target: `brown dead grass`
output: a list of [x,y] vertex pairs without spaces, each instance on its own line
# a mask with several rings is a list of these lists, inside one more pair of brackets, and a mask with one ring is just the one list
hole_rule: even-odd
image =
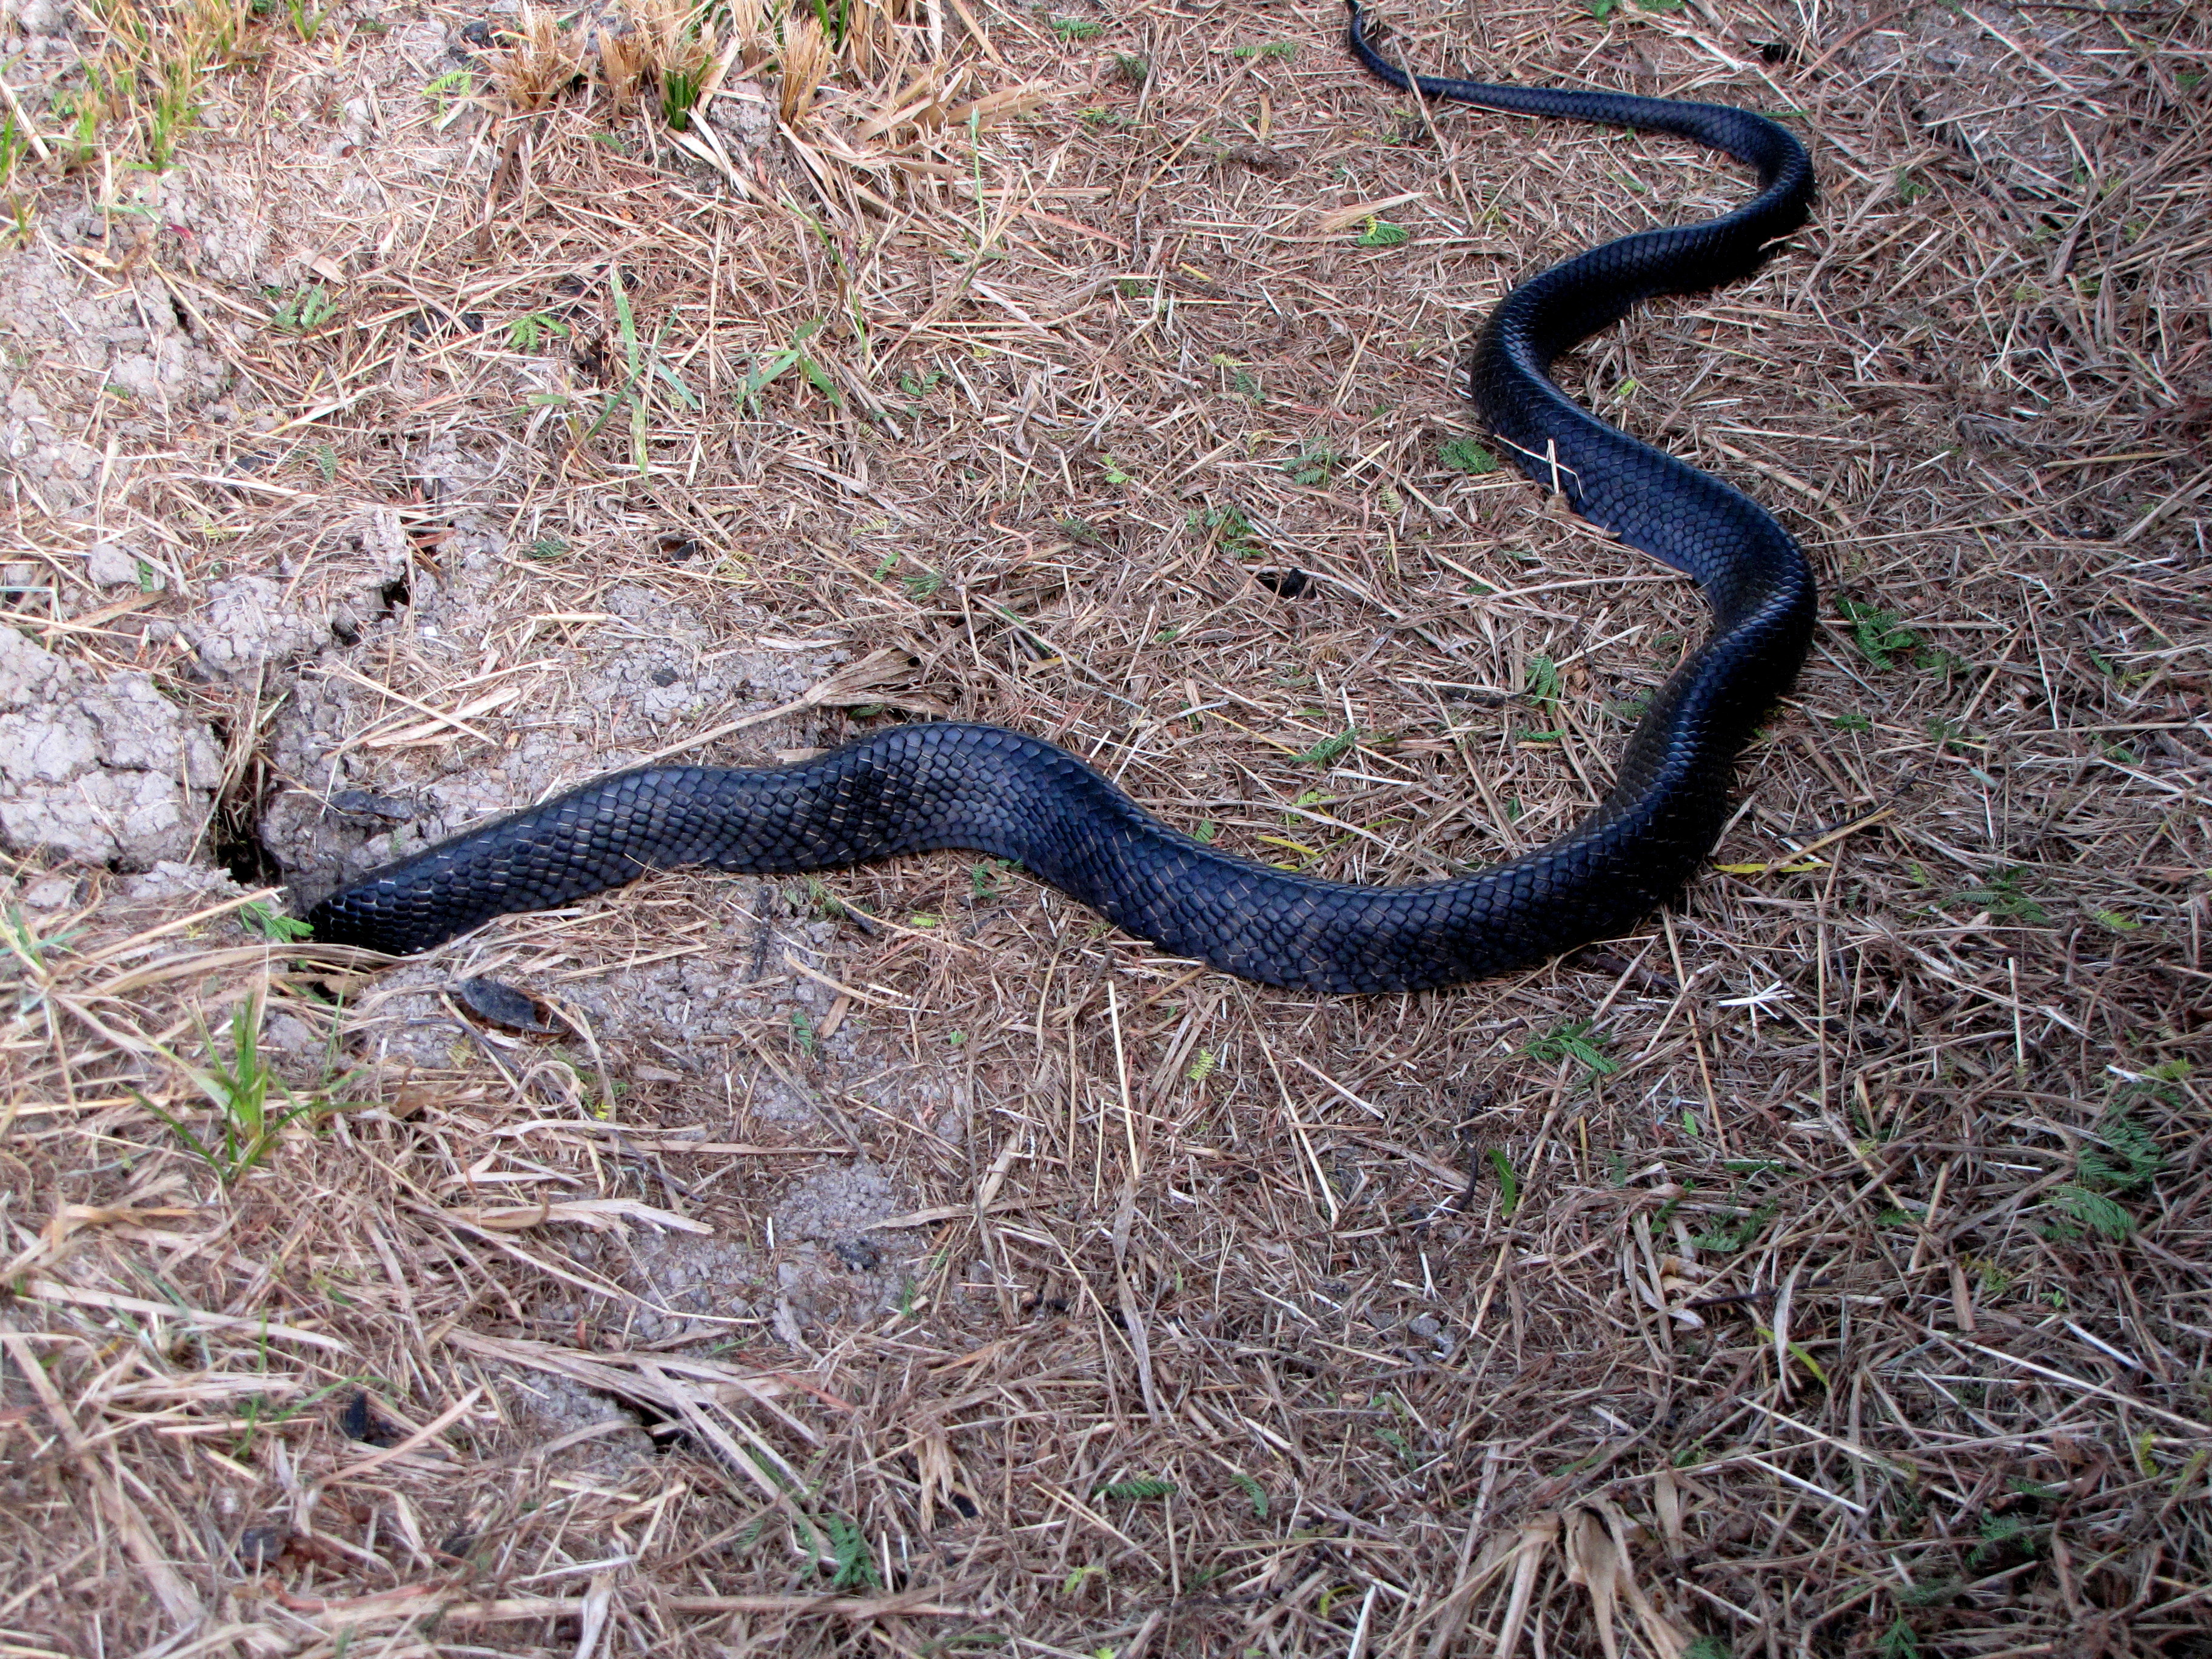
[[[2208,341],[2204,17],[2161,7],[1623,14],[1512,4],[1449,27],[1394,15],[1414,62],[1801,110],[1825,185],[1820,220],[1755,283],[1645,312],[1582,354],[1581,395],[1772,503],[1822,568],[1827,623],[1796,697],[1753,753],[1718,868],[1649,928],[1513,980],[1443,994],[1328,1002],[1251,988],[1159,958],[1013,873],[922,859],[826,882],[856,912],[830,968],[858,1047],[833,1066],[811,1030],[766,1017],[711,1064],[622,1030],[562,1053],[488,1038],[445,1066],[349,1071],[372,1020],[361,963],[255,941],[227,908],[131,910],[93,871],[63,912],[9,911],[0,1636],[9,1652],[1449,1655],[2204,1654],[2212,1400],[2205,1133]],[[533,69],[425,189],[393,173],[393,235],[331,241],[331,321],[225,344],[277,463],[240,484],[234,438],[178,420],[106,510],[172,526],[179,590],[102,604],[72,573],[83,534],[15,497],[10,551],[56,574],[48,606],[9,619],[92,663],[150,667],[233,734],[233,802],[250,815],[287,673],[196,684],[143,621],[185,607],[218,568],[283,568],[302,582],[363,501],[397,507],[424,583],[453,507],[418,498],[405,458],[438,437],[495,459],[518,610],[459,659],[372,632],[349,661],[428,723],[388,761],[394,787],[491,752],[529,703],[469,714],[480,677],[561,647],[617,583],[767,611],[790,635],[905,653],[886,698],[1031,729],[1083,751],[1164,815],[1259,855],[1369,881],[1419,878],[1533,845],[1584,809],[1644,693],[1703,625],[1695,598],[1498,473],[1468,475],[1451,365],[1482,313],[1517,275],[1606,234],[1723,209],[1742,180],[1670,143],[1406,105],[1346,67],[1335,9],[1030,13],[953,6],[886,20],[865,64],[732,59],[787,124],[763,151],[698,146]],[[781,1182],[864,1153],[914,1200],[883,1247],[908,1269],[901,1307],[803,1332],[744,1318],[714,1347],[629,1342],[635,1299],[570,1246],[580,1227],[706,1227],[753,1242]],[[345,1109],[300,1124],[251,1176],[218,1184],[152,1113],[194,1103],[183,1060],[244,1000],[331,1035],[331,1068],[293,1080]],[[730,884],[672,877],[509,932],[553,986],[672,949],[714,955]],[[502,1376],[560,1376],[646,1409],[668,1455],[596,1464],[511,1408]],[[328,36],[222,83],[239,111],[324,120]],[[246,319],[267,311],[117,237],[96,259],[154,261],[185,304]],[[747,1103],[781,1087],[820,1103],[804,1133],[762,1128]],[[45,181],[43,211],[96,200],[98,169]],[[541,313],[568,331],[526,349],[506,325]]]

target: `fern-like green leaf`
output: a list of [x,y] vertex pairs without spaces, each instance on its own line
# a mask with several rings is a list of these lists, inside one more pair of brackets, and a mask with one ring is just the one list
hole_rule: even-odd
[[1178,1489],[1175,1482],[1156,1478],[1141,1477],[1129,1480],[1108,1484],[1097,1488],[1095,1495],[1114,1499],[1143,1501],[1163,1498],[1174,1495]]

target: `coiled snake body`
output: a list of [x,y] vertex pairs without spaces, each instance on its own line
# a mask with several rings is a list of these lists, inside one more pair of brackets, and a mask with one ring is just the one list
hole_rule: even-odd
[[1613,787],[1589,817],[1549,845],[1460,879],[1373,887],[1315,879],[1229,854],[1165,827],[1074,756],[1038,739],[986,725],[920,722],[882,731],[805,763],[770,768],[661,767],[616,775],[381,869],[326,898],[308,915],[318,938],[402,954],[428,948],[500,914],[559,905],[661,867],[787,874],[949,848],[1005,857],[1164,949],[1261,982],[1340,994],[1418,990],[1512,970],[1632,927],[1681,884],[1713,846],[1725,817],[1732,760],[1803,661],[1814,620],[1814,584],[1802,553],[1770,514],[1729,486],[1605,423],[1569,399],[1548,378],[1553,359],[1652,295],[1701,290],[1742,277],[1807,216],[1814,180],[1804,149],[1774,122],[1737,108],[1613,94],[1514,87],[1405,75],[1376,52],[1352,0],[1349,46],[1364,65],[1394,87],[1496,110],[1655,130],[1688,137],[1749,164],[1762,183],[1753,199],[1718,220],[1631,234],[1545,270],[1511,292],[1486,322],[1470,371],[1476,407],[1526,474],[1564,494],[1582,516],[1697,580],[1716,617],[1715,632],[1654,697],[1627,745]]

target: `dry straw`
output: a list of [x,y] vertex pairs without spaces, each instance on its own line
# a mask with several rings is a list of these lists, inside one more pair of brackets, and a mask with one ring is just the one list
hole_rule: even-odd
[[[250,896],[21,856],[0,912],[0,1630],[11,1652],[1346,1655],[2109,1656],[2197,1650],[2212,1579],[2206,1056],[2208,788],[2206,21],[2201,9],[1977,6],[1820,15],[1507,4],[1386,16],[1413,63],[1794,111],[1821,169],[1820,217],[1754,282],[1643,311],[1566,367],[1578,397],[1771,503],[1817,560],[1826,598],[1814,661],[1752,755],[1715,870],[1638,933],[1505,981],[1425,997],[1324,1000],[1249,988],[1157,956],[1008,867],[948,854],[791,882],[667,874],[393,970],[270,937]],[[1011,12],[934,0],[907,14],[623,13],[574,88],[576,31],[519,12],[483,88],[424,90],[434,21],[256,22],[155,198],[130,195],[151,118],[110,118],[76,161],[62,104],[9,70],[36,134],[7,185],[68,342],[11,313],[7,624],[86,677],[140,674],[225,741],[222,803],[193,860],[256,873],[251,827],[308,799],[324,850],[524,800],[616,763],[769,760],[922,709],[998,720],[1067,744],[1181,826],[1252,855],[1346,879],[1426,879],[1538,843],[1598,798],[1638,706],[1705,624],[1698,599],[1498,469],[1455,384],[1475,324],[1513,279],[1598,238],[1726,209],[1747,181],[1676,143],[1410,105],[1349,70],[1331,9]],[[161,1115],[218,1147],[224,1100],[306,1103],[256,1159],[198,1157]],[[248,576],[314,637],[233,672]],[[566,1030],[531,1036],[469,1015],[469,978],[526,989]],[[139,550],[145,581],[94,589],[85,553],[103,538]],[[151,349],[221,371],[219,395],[136,370]],[[698,73],[700,119],[671,130],[668,80]],[[217,233],[275,224],[265,270]]]

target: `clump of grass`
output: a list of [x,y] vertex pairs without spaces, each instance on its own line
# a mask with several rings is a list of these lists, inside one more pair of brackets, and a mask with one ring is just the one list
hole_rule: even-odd
[[203,89],[210,77],[232,63],[253,10],[249,0],[106,0],[89,14],[101,37],[100,50],[84,59],[79,85],[58,95],[52,106],[67,127],[64,160],[72,165],[88,164],[103,148],[127,161],[140,161],[158,173],[172,165],[185,135],[198,121]]
[[[248,996],[233,1007],[228,1054],[204,1025],[201,1029],[202,1064],[177,1063],[207,1103],[212,1118],[200,1131],[134,1090],[139,1103],[165,1124],[185,1148],[228,1185],[259,1165],[278,1143],[285,1129],[302,1119],[313,1120],[348,1108],[323,1091],[301,1099],[278,1078],[259,1048],[263,1007],[258,997]],[[334,1087],[342,1089],[349,1079],[342,1079]]]
[[501,47],[487,56],[486,64],[495,92],[513,108],[526,112],[547,107],[563,92],[582,82],[586,60],[586,42],[554,12],[526,3],[520,9]]

